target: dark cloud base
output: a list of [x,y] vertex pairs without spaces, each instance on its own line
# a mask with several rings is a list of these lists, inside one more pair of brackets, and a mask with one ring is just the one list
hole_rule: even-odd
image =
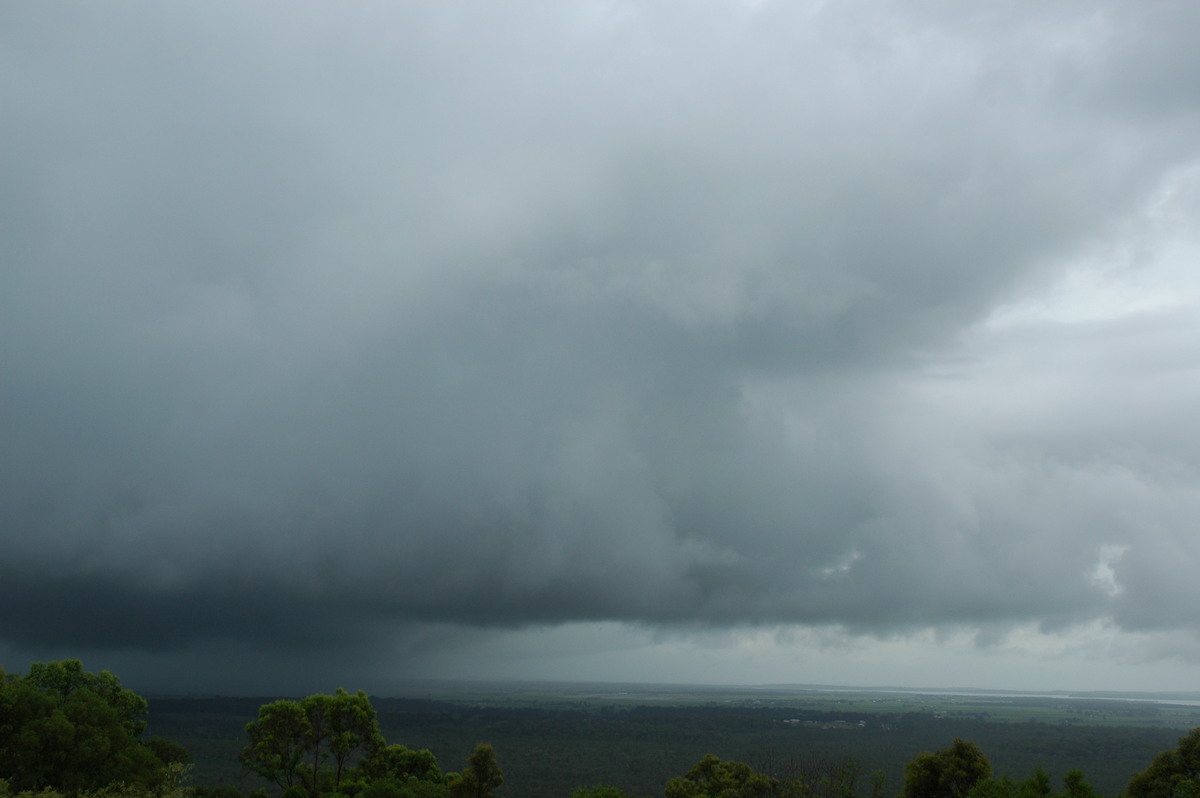
[[853,2],[819,10],[718,3],[655,8],[344,9],[133,5],[70,9],[11,5],[0,12],[0,241],[0,545],[0,640],[30,650],[184,651],[212,641],[264,651],[371,650],[398,628],[516,629],[605,620],[667,629],[802,624],[884,636],[918,628],[1039,624],[1048,631],[1106,619],[1125,629],[1195,629],[1192,528],[1198,502],[1194,323],[1153,311],[1082,325],[1047,323],[1005,332],[988,315],[1043,290],[1082,258],[1130,250],[1153,256],[1172,219],[1194,216],[1197,100],[1192,5],[889,10]]

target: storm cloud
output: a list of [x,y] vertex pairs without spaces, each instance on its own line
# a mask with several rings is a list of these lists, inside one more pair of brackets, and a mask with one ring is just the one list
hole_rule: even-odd
[[15,652],[112,651],[145,657],[218,645],[245,652],[372,651],[382,639],[611,623],[683,634],[687,630],[792,627],[868,637],[1033,626],[1046,634],[1101,623],[1131,634],[1169,631],[1193,647],[1199,626],[1200,292],[1194,273],[1200,185],[1200,60],[1193,39],[1200,11],[1188,3],[967,6],[940,4],[709,2],[576,2],[356,4],[9,4],[0,11],[0,544],[0,639]]

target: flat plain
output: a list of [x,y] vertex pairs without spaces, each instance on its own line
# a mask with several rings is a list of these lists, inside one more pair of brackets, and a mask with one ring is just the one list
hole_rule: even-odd
[[[745,687],[542,683],[420,683],[388,697],[371,696],[387,742],[432,750],[445,771],[459,770],[477,742],[493,743],[507,781],[499,794],[532,798],[567,798],[579,785],[612,784],[637,796],[659,796],[667,779],[684,773],[705,754],[742,761],[773,775],[813,774],[848,764],[858,775],[858,792],[867,794],[869,774],[879,770],[886,778],[885,796],[899,793],[904,764],[922,751],[939,750],[959,737],[979,744],[999,775],[1021,778],[1042,766],[1058,788],[1066,771],[1079,768],[1104,796],[1117,796],[1132,775],[1200,722],[1200,694],[1178,694],[1014,693],[972,690],[913,690],[782,685]],[[246,723],[256,718],[258,706],[283,695],[251,698],[152,696],[151,733],[176,740],[193,752],[196,784],[233,784],[248,790],[265,784],[242,771],[237,762]]]

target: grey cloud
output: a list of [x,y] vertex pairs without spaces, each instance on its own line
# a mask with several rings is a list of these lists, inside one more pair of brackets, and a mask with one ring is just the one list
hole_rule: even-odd
[[[902,13],[851,4],[817,11],[711,3],[696,11],[530,4],[501,19],[487,8],[328,11],[200,6],[6,11],[2,204],[7,255],[0,308],[4,438],[0,516],[6,553],[0,601],[28,608],[0,629],[12,644],[164,649],[213,639],[295,647],[332,635],[367,641],[395,622],[509,627],[606,619],[648,624],[837,623],[873,633],[941,624],[1042,622],[1049,627],[1111,616],[1132,628],[1162,625],[1192,592],[1163,562],[1193,563],[1183,532],[1195,498],[1196,441],[1179,434],[1194,386],[1185,349],[1175,372],[1144,367],[1149,343],[1109,325],[1088,334],[1134,347],[1122,363],[1079,365],[1068,330],[972,344],[973,326],[1136,211],[1166,176],[1195,157],[1190,88],[1180,82],[1153,96],[1130,85],[1161,85],[1186,43],[1160,48],[1150,30],[1179,27],[1182,4],[1145,12],[1122,5],[1046,19],[1032,5],[990,21],[932,3]],[[1092,578],[1103,545],[1128,547],[1112,566],[1118,594]],[[983,362],[942,383],[922,369],[966,354]],[[1011,352],[1043,352],[1044,360],[989,372]],[[1187,327],[1146,329],[1170,342],[1196,340]],[[1112,392],[1103,406],[1078,405],[1097,384]],[[1157,384],[1157,406],[1128,386]]]

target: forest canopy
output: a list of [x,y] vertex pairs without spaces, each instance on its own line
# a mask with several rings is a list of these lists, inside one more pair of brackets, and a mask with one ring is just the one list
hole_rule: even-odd
[[187,752],[166,740],[143,739],[146,727],[147,701],[122,685],[117,677],[107,670],[96,673],[85,672],[81,660],[69,659],[57,662],[33,663],[26,674],[6,674],[0,668],[0,775],[13,791],[59,790],[69,795],[118,783],[147,788],[159,788],[171,782],[174,765],[183,765],[188,761]]

